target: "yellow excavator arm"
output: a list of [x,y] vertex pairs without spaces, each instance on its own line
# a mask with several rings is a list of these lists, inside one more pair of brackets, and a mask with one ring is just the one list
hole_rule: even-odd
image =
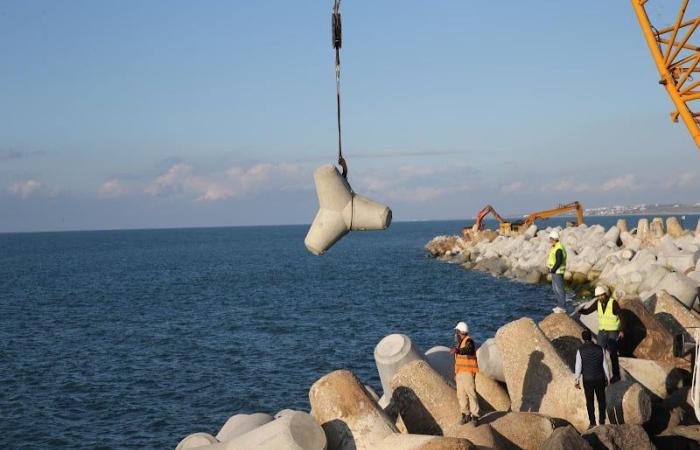
[[660,84],[664,85],[676,109],[671,115],[672,121],[677,122],[679,117],[684,122],[696,145],[700,150],[700,113],[695,113],[692,108],[692,102],[700,99],[700,80],[694,81],[692,75],[700,71],[698,67],[700,61],[700,47],[693,45],[691,39],[700,24],[700,16],[692,18],[686,18],[685,14],[690,0],[682,0],[679,12],[674,23],[663,28],[655,28],[651,23],[645,8],[649,0],[631,0],[632,4],[651,54],[660,76]]

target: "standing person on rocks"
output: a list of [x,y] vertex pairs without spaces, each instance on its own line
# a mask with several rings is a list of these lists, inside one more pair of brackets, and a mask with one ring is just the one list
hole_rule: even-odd
[[609,382],[613,383],[620,380],[619,356],[618,354],[619,344],[618,340],[624,337],[623,327],[620,317],[620,307],[616,299],[609,294],[609,290],[604,286],[597,286],[594,292],[596,301],[587,307],[581,307],[578,312],[585,315],[597,311],[598,321],[598,332],[597,341],[598,345],[609,352],[612,365],[612,377]]
[[606,362],[605,361],[605,350],[601,347],[592,342],[592,334],[590,330],[584,330],[581,335],[584,342],[578,349],[576,354],[575,371],[575,387],[580,390],[580,383],[582,377],[587,410],[589,418],[589,429],[596,426],[594,403],[594,394],[597,400],[598,406],[599,420],[598,424],[605,424],[606,410],[605,388],[610,379]]
[[566,268],[567,253],[565,248],[561,242],[559,233],[555,230],[549,234],[549,239],[551,246],[548,256],[547,265],[549,271],[552,277],[552,285],[555,297],[557,301],[557,306],[552,310],[556,313],[563,313],[567,311],[564,308],[566,300],[566,295],[564,285],[564,275]]
[[478,423],[480,412],[476,389],[475,377],[479,370],[476,352],[476,345],[473,339],[468,336],[468,325],[464,322],[459,322],[455,328],[455,338],[457,345],[449,351],[455,355],[455,376],[458,400],[461,412],[461,423],[464,424],[473,420],[476,426]]

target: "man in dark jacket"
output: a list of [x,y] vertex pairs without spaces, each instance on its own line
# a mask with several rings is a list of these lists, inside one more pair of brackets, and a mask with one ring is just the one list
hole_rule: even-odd
[[589,428],[596,426],[594,404],[594,394],[597,399],[599,416],[599,424],[605,424],[606,410],[605,388],[610,379],[607,366],[605,359],[605,352],[601,346],[592,343],[592,333],[588,330],[582,331],[582,338],[584,342],[579,348],[576,355],[575,376],[575,387],[580,390],[580,381],[583,377],[583,385],[586,401],[587,410],[589,418]]

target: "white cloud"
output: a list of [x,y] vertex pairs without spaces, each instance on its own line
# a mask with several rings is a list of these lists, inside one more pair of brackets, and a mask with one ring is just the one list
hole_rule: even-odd
[[505,193],[513,193],[520,192],[526,189],[526,185],[522,182],[520,181],[516,181],[509,184],[507,184],[501,187],[500,190]]
[[42,184],[38,181],[31,179],[26,180],[22,181],[10,185],[7,189],[9,192],[19,196],[24,199],[28,198],[34,192],[41,188]]
[[[197,201],[217,201],[249,194],[266,189],[280,189],[299,188],[309,183],[305,168],[299,165],[284,163],[279,164],[267,163],[258,164],[248,168],[238,166],[230,167],[222,172],[206,175],[195,173],[194,168],[186,163],[177,163],[169,168],[165,173],[159,176],[145,188],[145,192],[152,195],[194,195]],[[304,184],[302,184],[302,176],[304,176]]]
[[129,183],[124,180],[114,178],[109,180],[105,182],[99,187],[98,192],[98,196],[105,198],[114,198],[123,196],[129,194],[133,192],[133,187]]
[[636,190],[638,187],[636,181],[636,177],[632,174],[628,174],[626,175],[609,179],[608,181],[604,182],[600,190],[606,192],[621,190]]

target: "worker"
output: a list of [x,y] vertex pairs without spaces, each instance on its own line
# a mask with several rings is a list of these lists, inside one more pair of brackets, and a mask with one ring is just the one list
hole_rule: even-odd
[[614,383],[620,380],[619,358],[618,353],[619,344],[618,340],[624,337],[623,325],[620,316],[620,306],[614,297],[610,296],[609,291],[606,286],[596,286],[594,293],[596,301],[587,307],[579,306],[577,309],[579,313],[585,315],[597,311],[598,321],[598,328],[597,343],[605,350],[609,352],[612,368],[612,376],[609,382]]
[[609,382],[610,378],[607,365],[605,359],[605,350],[601,347],[592,342],[592,334],[590,330],[584,330],[581,335],[584,342],[578,349],[576,354],[575,371],[575,388],[580,389],[580,383],[582,377],[587,410],[589,418],[589,429],[596,426],[594,403],[594,394],[597,400],[598,406],[599,420],[598,424],[605,424],[606,408],[605,387]]
[[549,234],[549,240],[551,245],[548,256],[547,265],[552,278],[552,285],[557,304],[557,306],[552,310],[556,313],[563,313],[567,311],[564,308],[566,300],[566,295],[564,287],[564,275],[566,268],[567,253],[566,250],[560,241],[560,234],[555,230]]
[[459,322],[455,328],[455,335],[456,347],[451,348],[450,352],[455,355],[455,376],[457,391],[457,395],[461,413],[461,425],[473,421],[476,426],[479,419],[479,406],[476,392],[475,377],[479,370],[476,352],[476,345],[473,339],[469,337],[467,324],[464,322]]

